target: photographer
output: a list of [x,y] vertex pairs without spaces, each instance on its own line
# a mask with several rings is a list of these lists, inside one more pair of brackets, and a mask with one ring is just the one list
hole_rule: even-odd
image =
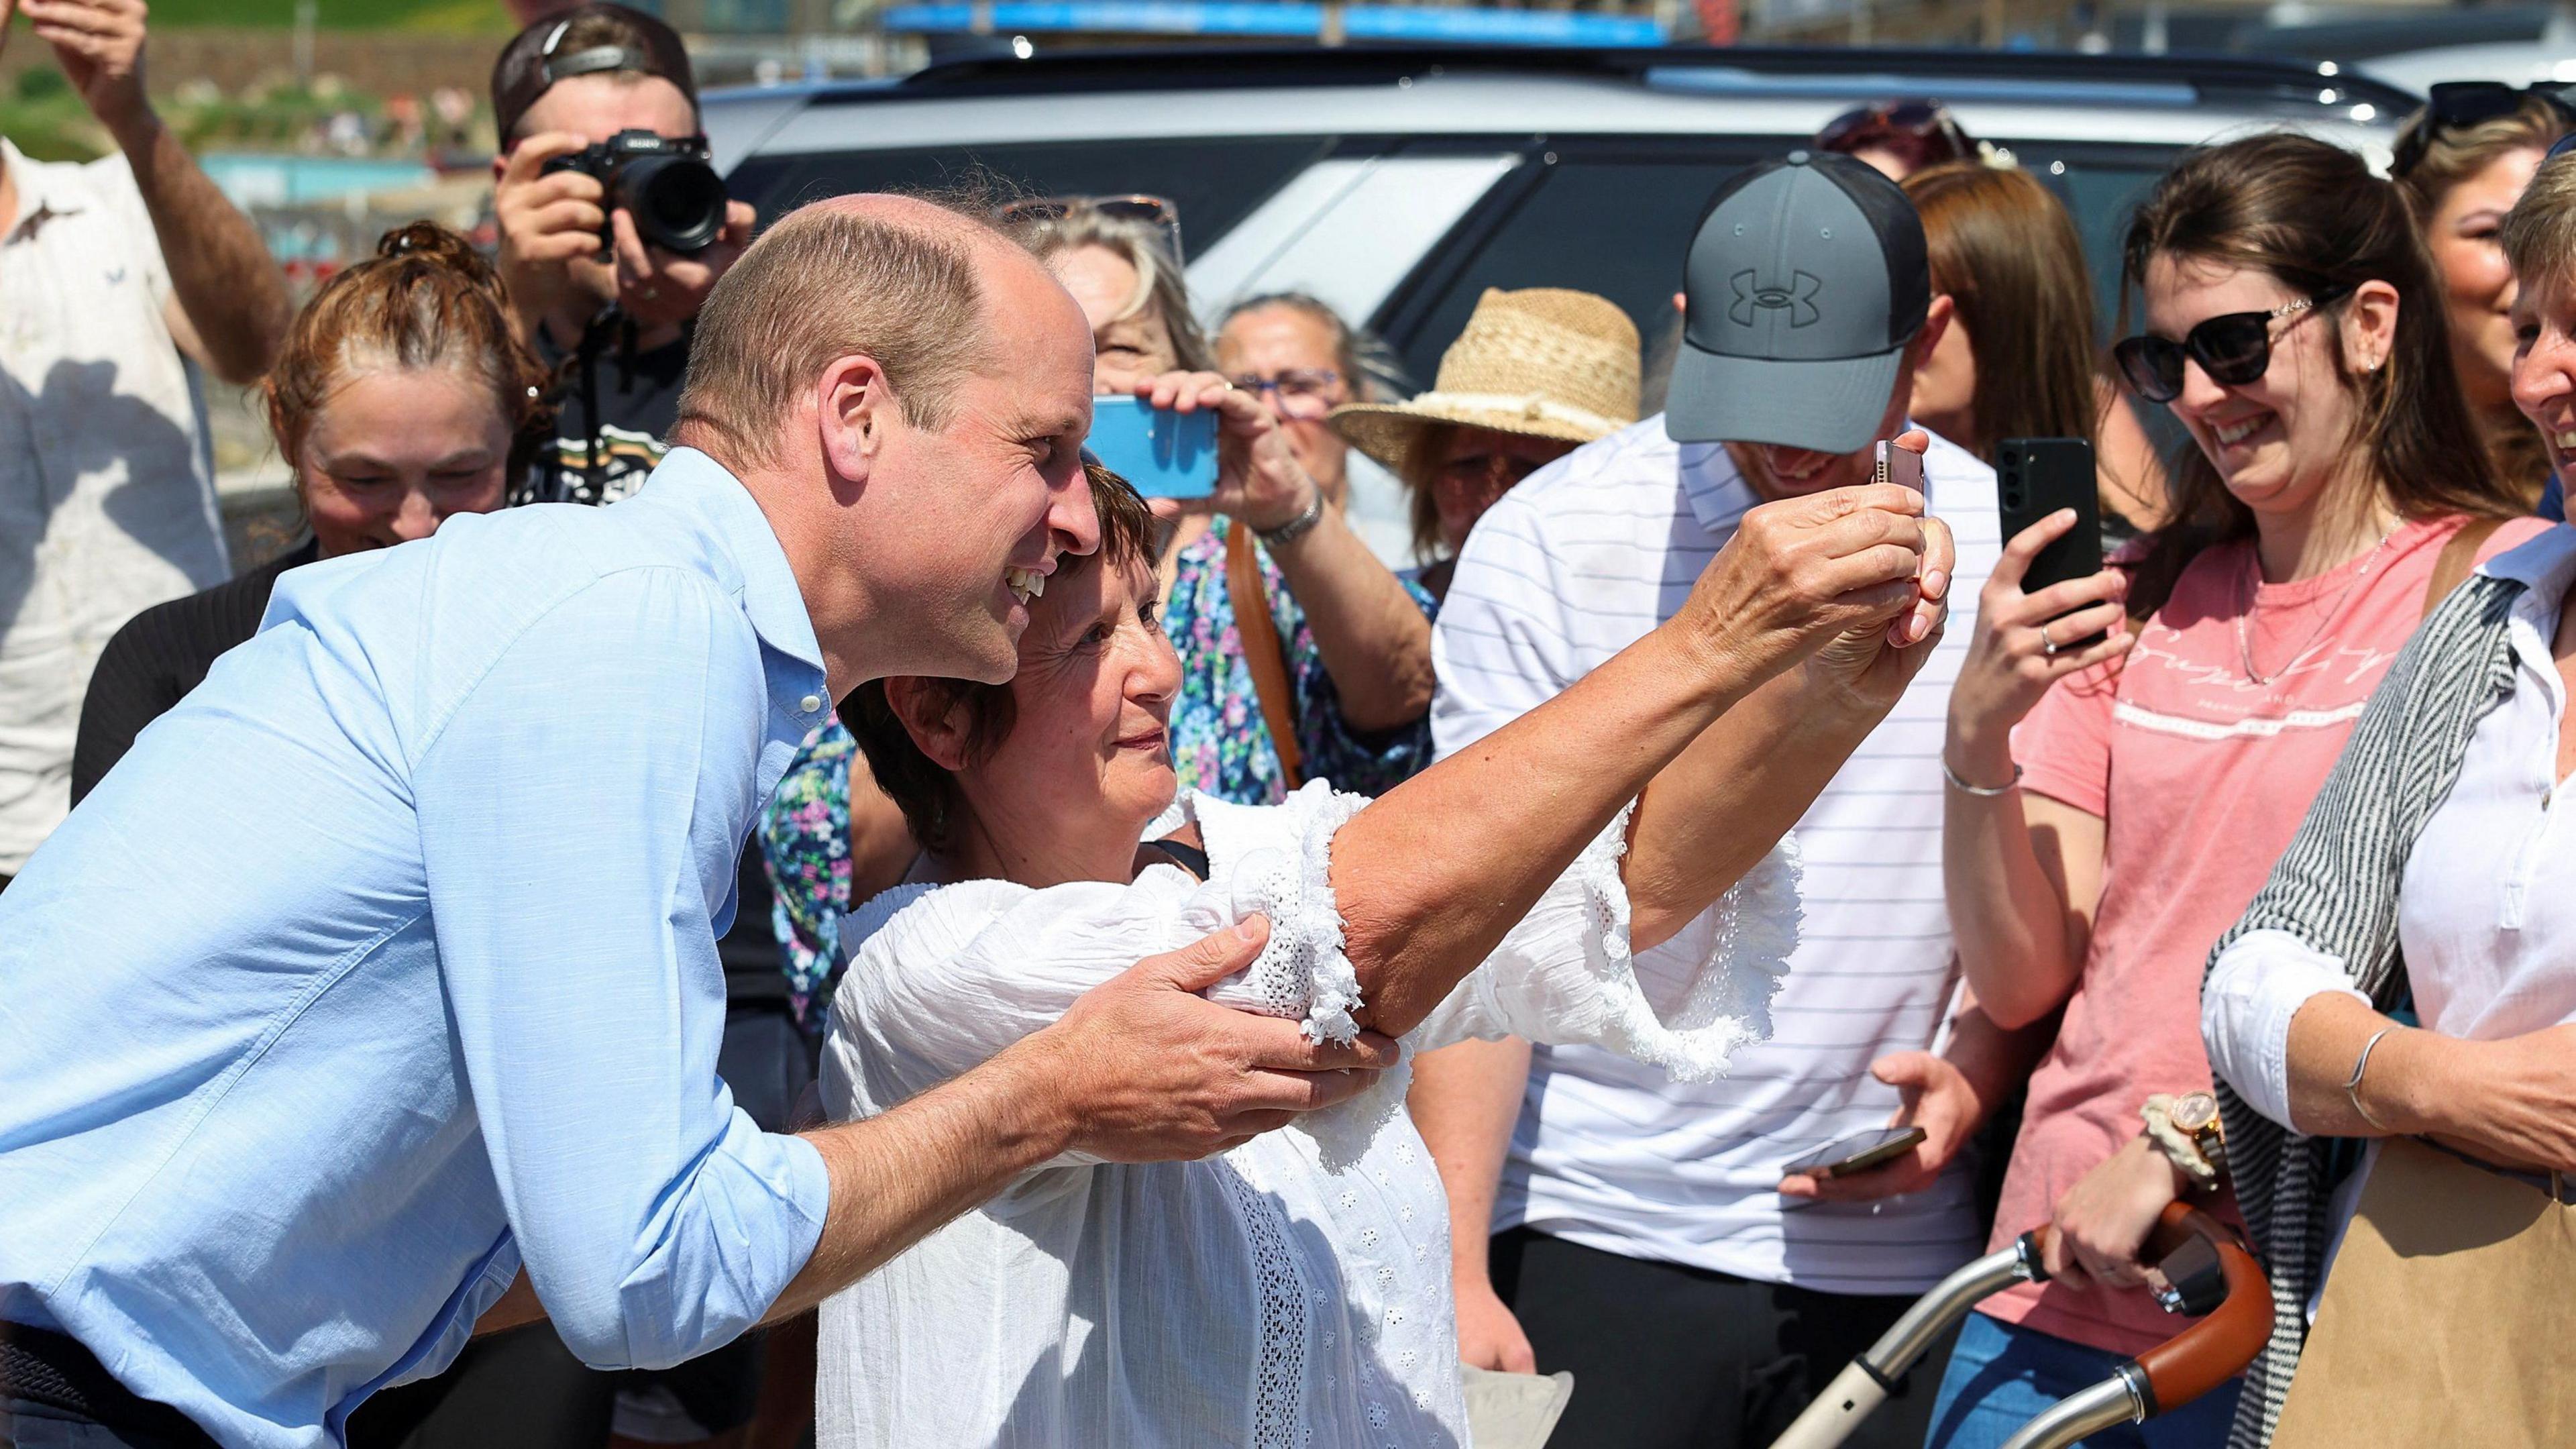
[[523,29],[502,51],[490,87],[501,149],[494,162],[501,268],[529,342],[563,379],[556,445],[543,451],[516,500],[611,502],[631,492],[662,456],[676,410],[694,320],[708,293],[749,242],[755,213],[746,202],[724,202],[714,238],[693,252],[655,243],[616,197],[615,178],[648,136],[693,146],[700,128],[691,67],[679,36],[660,20],[617,4],[586,4]]

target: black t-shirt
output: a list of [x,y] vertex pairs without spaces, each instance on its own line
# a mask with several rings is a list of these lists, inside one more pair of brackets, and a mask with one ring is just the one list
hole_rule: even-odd
[[71,800],[76,806],[132,746],[142,729],[173,707],[204,679],[216,657],[255,635],[277,581],[285,571],[318,559],[318,542],[309,539],[289,553],[227,583],[144,610],[123,625],[104,648],[87,689],[77,728],[71,776]]
[[558,412],[554,445],[540,452],[529,477],[510,501],[612,502],[631,494],[668,451],[667,437],[675,421],[694,324],[684,328],[678,340],[646,351],[629,347],[623,323],[607,323],[590,367],[598,400],[598,464],[595,478],[590,463],[590,415],[579,349],[557,347],[541,326],[535,334],[539,358],[555,371]]

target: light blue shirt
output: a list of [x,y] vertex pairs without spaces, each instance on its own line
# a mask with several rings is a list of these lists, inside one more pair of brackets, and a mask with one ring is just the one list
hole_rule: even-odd
[[592,1366],[667,1366],[722,1344],[758,1319],[809,1257],[825,1216],[828,1179],[811,1144],[757,1131],[715,1074],[726,996],[714,942],[731,918],[737,853],[790,756],[827,713],[821,655],[788,561],[750,494],[709,457],[675,450],[635,498],[607,509],[554,506],[451,519],[434,539],[289,572],[257,638],[219,659],[204,684],[155,724],[0,897],[0,1318],[72,1333],[134,1392],[178,1406],[230,1445],[303,1446],[327,1442],[368,1392],[440,1370],[524,1263],[566,1344]]

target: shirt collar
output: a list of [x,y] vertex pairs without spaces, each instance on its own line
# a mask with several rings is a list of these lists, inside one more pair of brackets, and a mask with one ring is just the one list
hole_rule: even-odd
[[1682,491],[1691,511],[1702,527],[1716,533],[1730,527],[1761,501],[1741,475],[1732,456],[1722,442],[1679,443],[1679,466]]
[[15,189],[15,214],[9,218],[5,232],[0,232],[0,243],[17,240],[31,218],[41,211],[57,216],[72,215],[84,209],[85,198],[77,194],[64,194],[59,187],[49,190],[47,182],[55,176],[56,167],[32,162],[6,137],[0,137],[0,167],[4,167]]
[[632,501],[676,508],[697,520],[729,588],[735,590],[756,633],[771,647],[819,671],[825,670],[820,649],[797,579],[767,517],[742,483],[715,459],[693,448],[679,447],[667,454]]
[[2521,584],[2526,599],[2547,605],[2551,615],[2556,613],[2570,583],[2576,583],[2576,527],[2563,523],[2526,542],[2506,550],[2477,566],[2482,575]]

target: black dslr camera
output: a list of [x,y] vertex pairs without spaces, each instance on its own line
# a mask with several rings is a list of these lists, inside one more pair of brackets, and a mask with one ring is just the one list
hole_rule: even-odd
[[[646,129],[629,129],[576,153],[551,158],[543,164],[543,174],[575,169],[599,179],[605,191],[604,208],[628,210],[643,241],[676,253],[695,254],[712,244],[724,230],[729,197],[723,181],[709,163],[711,152],[704,137],[670,138]],[[610,244],[612,233],[604,223],[601,234],[603,249]]]

